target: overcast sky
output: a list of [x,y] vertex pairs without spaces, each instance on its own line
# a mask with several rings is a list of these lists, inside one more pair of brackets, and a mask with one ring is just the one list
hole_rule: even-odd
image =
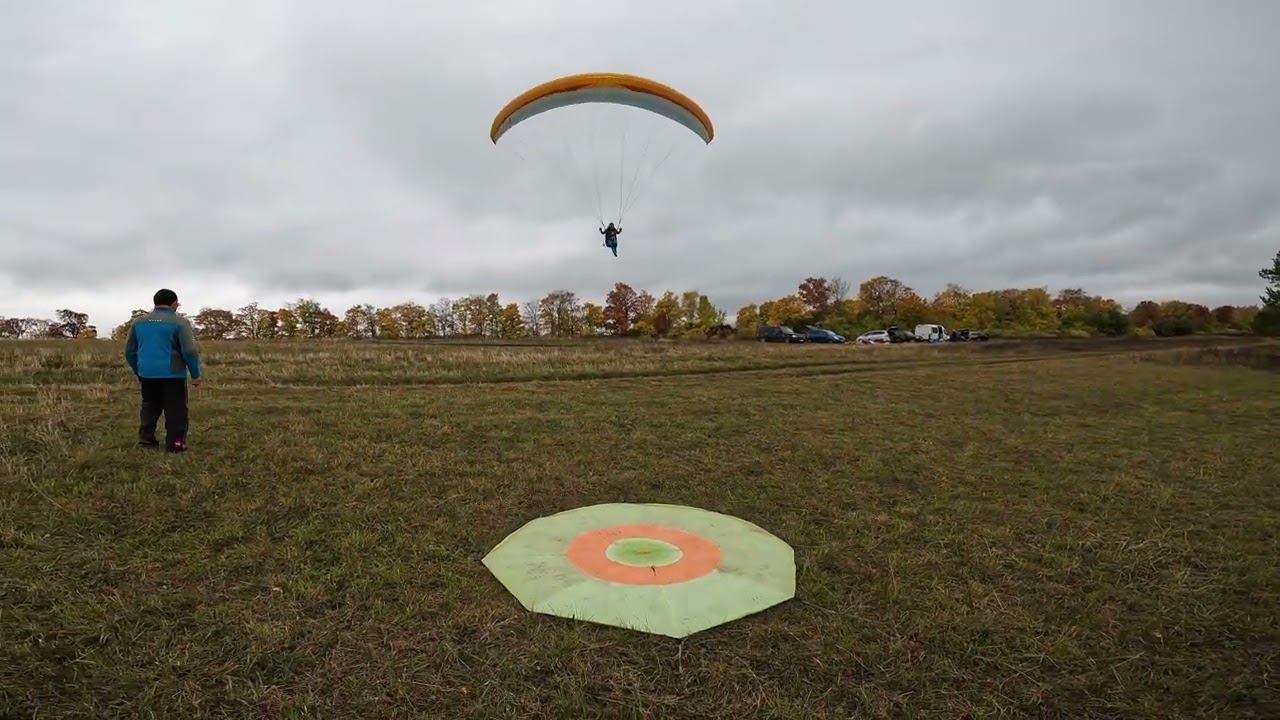
[[[1232,0],[890,1],[496,1],[0,0],[0,315],[51,316],[57,307],[79,308],[103,329],[120,323],[161,285],[177,289],[187,311],[315,297],[339,314],[355,301],[381,304],[494,291],[517,302],[563,287],[598,302],[616,280],[653,291],[699,289],[732,315],[739,305],[790,293],[805,276],[896,277],[928,297],[952,281],[972,289],[1081,287],[1124,302],[1178,298],[1210,305],[1254,303],[1262,287],[1256,274],[1280,247],[1280,2]],[[557,162],[516,153],[520,142],[553,137],[606,156],[574,112],[535,117],[494,146],[487,135],[494,113],[520,91],[556,76],[585,71],[629,71],[673,85],[699,101],[717,125],[715,142],[705,146],[673,124],[649,124],[675,152],[650,176],[625,220],[619,259],[600,246],[596,198]],[[620,169],[609,160],[601,181],[615,193]]]

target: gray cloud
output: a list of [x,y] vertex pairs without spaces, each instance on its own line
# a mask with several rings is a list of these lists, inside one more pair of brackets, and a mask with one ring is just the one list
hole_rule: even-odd
[[[33,0],[11,3],[0,36],[0,283],[9,314],[48,314],[75,301],[102,325],[116,324],[161,284],[178,287],[188,306],[275,303],[311,295],[334,305],[495,291],[517,301],[566,287],[597,301],[616,280],[660,291],[699,288],[727,309],[791,291],[807,275],[894,276],[928,294],[953,281],[972,288],[1080,286],[1131,303],[1147,297],[1247,304],[1259,293],[1256,271],[1277,249],[1280,176],[1280,97],[1270,89],[1280,60],[1280,7],[1271,2],[983,3],[714,2],[368,3],[85,3]],[[716,120],[718,138],[707,148],[653,120],[638,119],[630,142],[639,147],[644,125],[663,130],[650,161],[672,140],[680,146],[627,215],[619,260],[600,247],[590,178],[559,175],[557,163],[527,162],[486,137],[492,114],[520,90],[560,74],[601,69],[634,72],[669,82],[700,100]],[[581,144],[593,129],[573,111],[545,123],[530,120],[531,137],[561,127]]]

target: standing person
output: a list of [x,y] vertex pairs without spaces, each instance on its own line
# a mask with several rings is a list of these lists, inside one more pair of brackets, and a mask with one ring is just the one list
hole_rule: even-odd
[[154,311],[138,318],[131,324],[126,343],[125,359],[139,380],[141,388],[141,407],[138,445],[144,447],[160,447],[155,428],[162,413],[165,417],[166,449],[169,453],[186,451],[188,430],[187,377],[189,372],[193,386],[199,386],[201,374],[199,352],[190,322],[176,313],[179,303],[176,293],[166,288],[154,293]]

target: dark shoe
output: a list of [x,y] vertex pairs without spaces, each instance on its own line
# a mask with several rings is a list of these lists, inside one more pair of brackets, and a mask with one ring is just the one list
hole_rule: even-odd
[[187,448],[185,439],[180,438],[167,443],[166,451],[171,453],[182,452],[186,451]]
[[158,448],[160,445],[159,440],[153,437],[148,438],[144,437],[138,440],[137,446],[143,448],[149,448],[147,449]]

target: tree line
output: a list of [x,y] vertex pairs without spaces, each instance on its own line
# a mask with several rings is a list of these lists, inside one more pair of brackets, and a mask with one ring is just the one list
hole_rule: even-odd
[[[494,338],[623,336],[661,338],[729,337],[754,338],[762,325],[820,326],[849,337],[895,325],[907,329],[926,323],[983,330],[996,336],[1117,336],[1129,334],[1170,336],[1209,332],[1251,332],[1280,335],[1280,251],[1272,266],[1257,273],[1268,283],[1261,305],[1208,307],[1179,300],[1142,302],[1127,310],[1114,300],[1069,287],[1052,295],[1046,288],[1009,289],[974,292],[952,283],[928,299],[897,279],[881,276],[862,282],[854,294],[849,283],[839,278],[809,277],[793,293],[739,308],[732,326],[726,323],[726,313],[699,291],[665,292],[660,296],[617,282],[600,304],[583,300],[570,290],[554,290],[538,300],[521,303],[503,302],[497,293],[441,299],[427,306],[411,301],[387,307],[364,304],[348,308],[340,317],[314,300],[304,298],[272,310],[253,303],[235,310],[206,307],[190,318],[201,339],[402,338]],[[95,338],[98,332],[85,314],[62,308],[53,320],[0,317],[0,338]],[[130,327],[128,321],[112,330],[111,338],[122,340]],[[129,322],[149,311],[136,308]]]
[[[411,301],[385,307],[363,304],[350,307],[339,316],[313,299],[304,298],[275,309],[262,308],[257,302],[235,310],[206,307],[190,318],[200,339],[286,339],[315,338],[395,339],[414,338],[469,338],[510,339],[534,337],[570,338],[608,335],[665,337],[706,335],[709,330],[724,329],[725,315],[697,290],[679,294],[669,291],[658,297],[619,282],[608,293],[603,304],[583,300],[570,290],[554,290],[540,299],[523,303],[503,302],[498,293],[476,294],[454,299],[443,298],[427,306]],[[113,329],[112,338],[123,339],[132,320],[149,312],[138,308],[132,312],[130,321]]]
[[0,317],[0,338],[19,339],[53,338],[58,339],[94,339],[98,336],[96,326],[89,324],[87,314],[67,309],[56,310],[55,319],[23,317]]
[[896,279],[880,276],[861,283],[855,296],[849,297],[849,285],[840,279],[807,278],[793,294],[740,308],[735,321],[738,335],[752,338],[761,325],[820,326],[851,338],[868,331],[896,326],[909,330],[926,323],[941,324],[953,329],[971,328],[1006,337],[1056,336],[1075,337],[1136,335],[1180,335],[1204,332],[1250,332],[1258,306],[1222,306],[1211,310],[1203,305],[1174,300],[1161,303],[1146,300],[1128,311],[1113,299],[1092,295],[1079,288],[1064,289],[1053,295],[1046,288],[1014,289],[974,292],[953,284],[928,299]]

